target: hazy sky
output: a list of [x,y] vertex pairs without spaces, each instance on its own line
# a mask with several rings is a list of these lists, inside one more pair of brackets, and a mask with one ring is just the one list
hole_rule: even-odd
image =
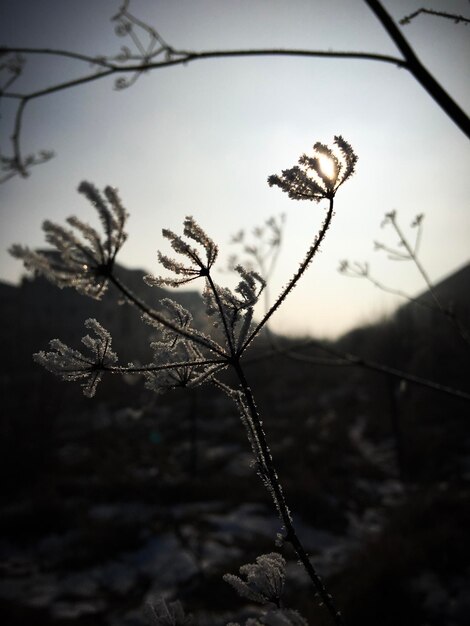
[[[23,144],[24,152],[52,149],[58,154],[53,161],[33,169],[28,179],[13,178],[1,187],[0,280],[16,281],[22,272],[21,264],[5,252],[14,241],[35,247],[43,245],[41,223],[45,218],[60,222],[73,213],[96,224],[95,212],[75,190],[82,179],[118,187],[130,214],[129,239],[122,251],[120,262],[159,274],[156,250],[169,251],[160,233],[163,226],[179,232],[185,215],[191,214],[220,245],[222,259],[234,251],[229,238],[243,227],[249,231],[273,215],[286,214],[285,241],[271,289],[275,295],[292,275],[324,218],[324,206],[291,200],[277,188],[268,188],[266,177],[290,166],[316,141],[331,142],[335,134],[342,134],[360,155],[356,176],[338,192],[335,218],[322,249],[299,286],[273,320],[275,330],[331,336],[384,314],[399,302],[364,281],[346,278],[336,272],[341,259],[369,261],[374,275],[383,282],[415,294],[423,290],[422,280],[413,266],[391,261],[373,249],[373,240],[395,243],[390,229],[379,229],[383,214],[395,208],[405,228],[417,213],[426,213],[420,258],[433,279],[438,280],[470,261],[469,141],[406,70],[371,61],[265,57],[200,61],[143,75],[129,90],[115,92],[111,78],[33,101],[25,117]],[[399,55],[383,28],[362,0],[131,0],[131,12],[155,26],[165,40],[176,48],[202,50],[230,48],[279,47],[367,51]],[[0,45],[61,48],[95,55],[115,54],[126,41],[115,36],[110,18],[118,9],[119,0],[3,0],[0,6]],[[469,111],[470,28],[423,15],[402,30],[423,62],[464,109]],[[25,92],[88,73],[89,68],[76,62],[43,58],[29,63],[14,91]],[[423,5],[417,1],[387,0],[383,4],[396,20]],[[468,14],[470,10],[467,0],[427,1],[426,7]],[[1,111],[2,150],[8,151],[12,109],[4,101]],[[219,283],[229,280],[226,274],[220,274]]]

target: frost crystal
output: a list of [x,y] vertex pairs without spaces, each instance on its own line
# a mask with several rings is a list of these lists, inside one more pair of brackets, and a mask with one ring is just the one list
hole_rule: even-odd
[[171,602],[167,602],[163,599],[160,599],[157,603],[148,605],[147,614],[148,614],[151,626],[191,626],[193,623],[191,616],[185,615],[184,611],[180,602],[179,601]]
[[336,153],[329,147],[319,142],[315,143],[313,147],[314,153],[312,157],[304,154],[299,158],[299,165],[283,171],[281,176],[272,175],[267,179],[270,186],[278,186],[293,199],[304,200],[311,200],[318,202],[323,199],[332,199],[338,189],[354,172],[358,158],[349,143],[344,140],[342,136],[334,136],[334,143],[337,149]]
[[21,259],[27,269],[41,274],[61,288],[66,287],[74,287],[81,293],[99,300],[105,290],[118,252],[124,243],[127,236],[124,230],[127,215],[115,190],[109,186],[104,189],[104,198],[91,183],[82,182],[77,190],[86,196],[98,212],[105,236],[104,241],[94,228],[72,216],[66,220],[75,230],[68,229],[47,220],[43,224],[46,240],[55,248],[44,251],[34,251],[16,244],[9,250],[14,257]]
[[277,553],[271,553],[257,557],[256,563],[243,565],[240,569],[240,574],[246,577],[246,582],[239,577],[231,574],[224,574],[223,579],[234,587],[237,592],[243,597],[262,604],[271,603],[279,606],[284,584],[286,563],[283,557]]
[[72,349],[58,339],[51,340],[49,344],[52,351],[48,352],[42,351],[33,355],[34,360],[45,367],[49,371],[59,376],[65,381],[85,380],[82,384],[84,396],[93,397],[96,391],[97,386],[102,377],[103,370],[107,367],[114,365],[117,361],[117,356],[111,349],[111,335],[94,319],[87,319],[84,326],[95,333],[96,337],[88,335],[82,338],[82,343],[91,351],[91,356],[86,356],[77,350]]

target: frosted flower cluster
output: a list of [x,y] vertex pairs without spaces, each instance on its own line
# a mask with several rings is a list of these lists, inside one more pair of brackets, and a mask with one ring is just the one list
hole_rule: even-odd
[[234,351],[242,350],[244,342],[252,325],[254,308],[266,284],[263,278],[256,272],[237,265],[233,270],[239,274],[241,280],[233,291],[227,288],[216,285],[217,296],[207,283],[202,295],[206,306],[206,311],[209,316],[216,316],[220,312],[219,319],[214,322],[214,326],[218,327],[223,324],[227,341]]
[[43,224],[46,240],[54,248],[43,251],[34,251],[26,247],[16,244],[9,250],[13,256],[22,260],[26,268],[42,275],[59,287],[74,287],[81,293],[99,300],[104,293],[118,252],[126,240],[127,235],[124,230],[125,224],[128,216],[122,205],[116,190],[108,186],[104,190],[103,196],[90,182],[82,182],[78,189],[93,205],[97,211],[106,237],[102,239],[95,229],[73,216],[66,220],[73,229],[68,229],[47,220]]
[[87,335],[82,338],[82,342],[89,350],[90,356],[84,355],[80,351],[72,349],[58,339],[50,340],[50,352],[41,351],[33,355],[34,360],[43,366],[49,371],[59,376],[64,380],[68,381],[83,380],[82,386],[84,395],[88,397],[93,397],[103,374],[103,370],[107,367],[113,366],[118,360],[117,356],[111,349],[111,335],[94,319],[87,319],[84,326],[93,332],[96,336]]
[[[201,276],[207,283],[203,295],[207,313],[214,321],[214,326],[223,327],[222,341],[218,341],[194,327],[191,312],[169,298],[161,299],[158,312],[143,305],[143,320],[158,329],[158,339],[151,344],[154,354],[153,362],[141,368],[119,368],[119,372],[139,371],[146,377],[146,386],[157,393],[178,387],[188,387],[200,385],[228,366],[228,359],[243,350],[243,344],[252,325],[253,309],[266,283],[257,273],[237,266],[240,281],[234,290],[220,287],[213,282],[210,272],[217,257],[217,247],[192,217],[186,217],[184,225],[183,237],[164,229],[163,235],[169,239],[175,252],[185,258],[183,263],[159,252],[158,258],[165,268],[173,272],[176,276],[167,278],[146,276],[144,280],[150,285],[179,286]],[[72,286],[81,292],[99,298],[106,287],[106,283],[111,276],[115,256],[125,237],[123,230],[125,212],[119,213],[117,195],[107,187],[105,195],[116,209],[114,218],[94,186],[82,183],[81,189],[94,199],[107,234],[106,241],[102,243],[97,233],[74,218],[68,221],[80,230],[91,245],[80,243],[74,234],[47,222],[48,242],[56,244],[56,252],[33,252],[18,246],[13,254],[23,259],[26,265],[39,271],[61,286]],[[38,353],[35,358],[42,365],[65,380],[85,379],[83,386],[85,395],[93,396],[105,368],[115,362],[114,355],[110,350],[111,337],[95,320],[87,320],[87,326],[93,329],[99,338],[99,344],[86,337],[82,341],[95,352],[92,358],[88,358],[56,339],[51,342],[52,351]]]
[[[203,333],[192,327],[192,316],[190,312],[178,303],[168,298],[164,298],[159,302],[168,312],[173,328],[163,326],[148,315],[144,315],[143,320],[160,330],[160,340],[150,343],[155,355],[153,363],[144,374],[146,379],[146,387],[158,393],[174,388],[196,386],[202,383],[226,364],[214,363],[204,357],[203,348],[214,349],[219,345]],[[199,343],[195,343],[194,339],[198,339]]]
[[247,580],[243,580],[241,577],[231,574],[225,574],[223,578],[227,582],[232,585],[237,592],[243,597],[255,602],[263,604],[272,603],[279,607],[279,605],[283,590],[285,578],[285,571],[286,563],[283,557],[277,553],[270,553],[257,557],[255,563],[247,564],[240,567],[240,574]]
[[[214,327],[223,327],[226,346],[214,346],[214,341],[205,336],[206,346],[219,354],[231,354],[241,349],[251,326],[253,317],[253,308],[265,286],[265,282],[261,276],[253,271],[249,271],[239,265],[234,269],[240,275],[240,282],[233,291],[215,284],[209,274],[218,254],[217,246],[192,217],[187,217],[184,222],[183,236],[179,236],[171,231],[163,230],[163,235],[170,240],[172,248],[180,255],[187,258],[185,262],[173,259],[161,253],[158,254],[158,259],[166,269],[174,273],[176,277],[158,277],[147,275],[144,280],[149,286],[179,286],[200,277],[205,278],[206,284],[203,294],[207,314],[214,319]],[[184,238],[196,241],[202,249],[201,251],[193,246]],[[190,338],[190,333],[180,332],[184,338]],[[191,334],[195,335],[196,331],[191,328]]]
[[[244,626],[308,626],[307,622],[297,611],[280,608],[282,594],[284,586],[286,562],[279,553],[270,553],[257,557],[255,563],[243,565],[239,571],[243,578],[230,574],[223,575],[224,580],[233,586],[240,595],[251,601],[266,605],[275,605],[275,608],[271,608],[262,616],[248,619]],[[236,623],[230,623],[226,626],[241,626]]]
[[269,186],[277,186],[287,193],[290,198],[300,200],[311,200],[318,202],[323,199],[333,199],[339,187],[349,178],[353,175],[358,158],[351,146],[342,136],[334,136],[334,149],[320,142],[314,143],[312,156],[304,154],[299,158],[298,164],[289,169],[283,170],[281,175],[271,175],[268,179]]
[[185,256],[190,261],[190,265],[186,265],[167,256],[159,252],[158,257],[159,262],[168,270],[182,277],[180,278],[147,276],[145,279],[148,285],[177,287],[187,283],[201,276],[206,276],[216,260],[218,253],[218,249],[216,245],[190,215],[184,220],[184,236],[197,242],[204,249],[204,255],[201,255],[199,251],[193,247],[181,237],[167,229],[163,229],[162,233],[164,237],[170,240],[172,248],[179,254]]

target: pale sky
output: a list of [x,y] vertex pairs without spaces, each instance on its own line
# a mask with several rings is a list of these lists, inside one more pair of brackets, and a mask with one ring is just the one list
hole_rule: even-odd
[[[158,274],[156,250],[169,251],[160,229],[169,228],[180,233],[184,216],[191,214],[220,246],[222,262],[233,250],[229,238],[242,228],[249,231],[273,215],[286,214],[285,241],[271,286],[273,297],[292,276],[326,215],[324,206],[291,200],[277,188],[268,188],[266,177],[292,166],[317,141],[330,144],[335,134],[342,134],[353,146],[359,157],[356,175],[337,193],[335,217],[317,259],[273,320],[273,328],[279,332],[333,336],[385,314],[401,301],[360,280],[346,278],[337,272],[340,259],[368,261],[377,279],[415,295],[425,288],[413,265],[391,261],[372,248],[374,239],[393,244],[392,230],[379,228],[384,214],[395,209],[405,228],[417,213],[426,213],[420,259],[436,282],[470,261],[469,148],[467,139],[407,71],[372,61],[253,57],[241,59],[213,59],[150,72],[125,91],[115,92],[110,78],[36,100],[26,113],[23,137],[24,153],[51,148],[58,155],[48,163],[33,169],[28,179],[14,178],[1,186],[0,280],[17,282],[23,267],[5,251],[13,243],[43,247],[41,224],[45,218],[62,223],[72,213],[96,225],[95,212],[75,190],[81,180],[117,187],[129,212],[129,238],[117,261]],[[273,47],[367,51],[400,56],[383,28],[362,0],[131,0],[130,11],[153,25],[172,47],[198,50]],[[126,41],[115,36],[109,19],[118,9],[119,0],[3,0],[0,6],[0,45],[60,48],[96,55],[115,54]],[[422,15],[402,30],[424,64],[467,112],[470,104],[470,27]],[[88,73],[89,68],[76,62],[45,58],[29,63],[14,91],[25,92]],[[385,0],[383,4],[396,20],[422,6],[419,1]],[[426,7],[469,15],[470,7],[466,0],[428,1]],[[2,150],[8,154],[12,109],[4,101],[1,111]],[[222,285],[229,277],[221,273],[218,279]]]

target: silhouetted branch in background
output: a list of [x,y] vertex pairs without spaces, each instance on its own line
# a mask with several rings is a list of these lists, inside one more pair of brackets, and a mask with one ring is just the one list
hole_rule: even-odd
[[368,263],[352,262],[345,260],[341,261],[339,271],[346,276],[356,278],[364,278],[372,284],[383,291],[403,298],[420,306],[437,312],[444,316],[451,324],[466,344],[470,348],[470,335],[468,330],[449,305],[444,304],[439,297],[429,276],[418,255],[422,232],[423,214],[418,214],[411,224],[411,228],[416,228],[415,243],[411,243],[398,222],[396,211],[391,211],[385,215],[382,226],[391,225],[398,237],[398,243],[395,248],[380,242],[374,241],[375,250],[386,252],[389,259],[395,261],[410,261],[414,263],[425,283],[432,301],[432,304],[421,297],[414,298],[403,291],[386,285],[371,275]]
[[12,71],[15,76],[9,76],[2,89],[0,97],[16,100],[18,104],[15,116],[14,129],[12,136],[12,157],[1,156],[1,167],[4,174],[0,182],[4,182],[16,174],[26,177],[31,166],[47,161],[52,155],[52,151],[43,151],[37,155],[22,156],[21,137],[24,113],[28,104],[40,98],[111,76],[116,76],[114,88],[120,90],[131,86],[145,72],[212,58],[236,58],[266,56],[280,56],[369,60],[392,64],[409,71],[461,130],[470,138],[470,122],[466,114],[424,67],[389,15],[378,0],[365,0],[401,52],[403,57],[356,51],[303,50],[291,49],[255,49],[198,51],[177,50],[167,43],[158,31],[129,12],[129,1],[126,0],[112,20],[115,24],[115,31],[118,36],[130,38],[134,51],[127,46],[122,46],[120,52],[113,56],[95,56],[48,48],[0,47],[0,55],[8,58],[0,68],[11,74],[11,66],[25,55],[46,55],[70,58],[91,65],[96,71],[77,79],[58,83],[49,87],[24,94],[7,91],[24,67],[24,61]]
[[468,117],[465,113],[434,78],[422,64],[416,55],[413,49],[402,34],[393,20],[378,0],[365,0],[366,3],[372,10],[403,55],[406,67],[416,79],[454,122],[469,138],[470,136],[470,121]]
[[423,8],[421,8],[410,14],[403,17],[399,22],[402,25],[406,25],[410,24],[413,19],[422,14],[429,15],[451,20],[455,22],[456,24],[461,23],[466,24],[470,23],[470,19],[460,15],[439,11]]

